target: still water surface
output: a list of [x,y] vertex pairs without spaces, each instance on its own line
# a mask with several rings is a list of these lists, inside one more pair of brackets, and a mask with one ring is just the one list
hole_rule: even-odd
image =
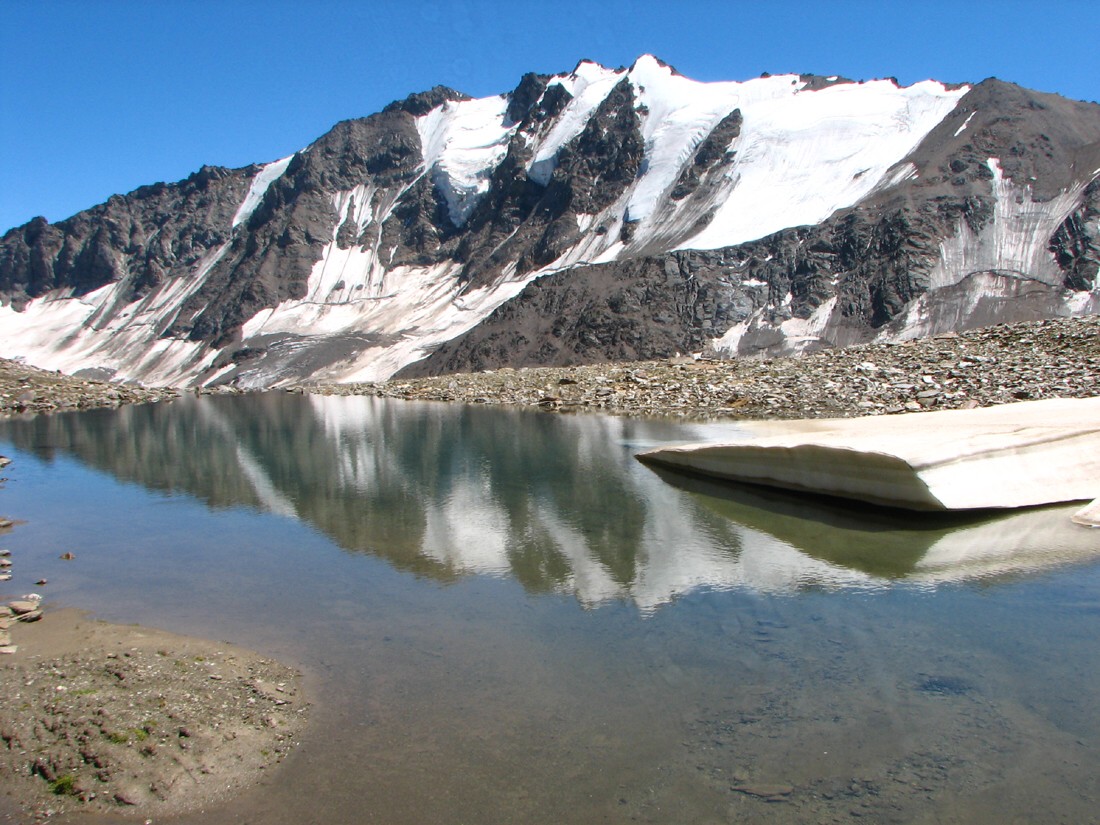
[[[0,495],[4,512],[28,520],[4,540],[24,565],[49,578],[48,603],[90,609],[97,617],[241,643],[303,667],[316,698],[314,726],[276,781],[185,822],[575,823],[800,822],[1097,822],[1100,800],[1100,533],[1069,525],[1070,508],[1051,508],[980,520],[895,517],[660,475],[632,458],[641,448],[735,432],[734,425],[695,425],[387,401],[271,394],[240,398],[208,398],[0,423],[0,452],[17,460]],[[791,786],[783,801],[768,802],[747,792],[763,785]]]

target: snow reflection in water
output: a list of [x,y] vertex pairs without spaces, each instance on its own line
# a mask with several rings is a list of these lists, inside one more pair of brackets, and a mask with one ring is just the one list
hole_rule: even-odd
[[[325,816],[334,821],[695,821],[730,818],[812,822],[857,811],[880,822],[967,811],[967,821],[1000,821],[1009,813],[1086,819],[1099,801],[1100,712],[1090,682],[1100,667],[1099,533],[1069,525],[1068,507],[973,518],[891,515],[655,473],[632,458],[643,447],[736,432],[736,425],[713,426],[273,393],[249,398],[188,398],[172,404],[4,422],[0,436],[18,450],[3,508],[30,521],[4,540],[51,580],[50,597],[110,617],[247,643],[304,663],[321,692],[316,729],[284,783],[230,804],[222,821],[243,815],[278,824]],[[757,782],[792,786],[782,805],[731,789]],[[81,565],[56,562],[56,546],[75,543]],[[354,779],[332,777],[332,764],[353,767]]]

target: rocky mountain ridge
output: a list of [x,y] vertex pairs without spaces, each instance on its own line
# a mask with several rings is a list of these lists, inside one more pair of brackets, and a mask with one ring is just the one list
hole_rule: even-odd
[[990,79],[971,87],[787,75],[734,83],[697,83],[648,55],[624,70],[583,62],[567,75],[525,75],[511,93],[477,100],[442,86],[397,102],[370,117],[342,122],[304,150],[274,163],[233,170],[206,167],[183,182],[144,187],[54,225],[38,218],[0,238],[0,325],[7,355],[52,369],[151,384],[273,386],[304,380],[335,382],[527,365],[563,365],[703,352],[718,356],[781,355],[880,340],[907,339],[994,323],[1100,312],[1100,108]]

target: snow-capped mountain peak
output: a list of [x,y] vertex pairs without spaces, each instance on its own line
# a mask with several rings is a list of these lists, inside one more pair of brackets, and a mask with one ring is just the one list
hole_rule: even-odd
[[295,156],[243,170],[205,170],[178,184],[146,187],[52,226],[37,220],[0,240],[0,322],[7,354],[55,369],[93,369],[122,378],[162,383],[232,382],[259,387],[295,380],[383,379],[398,370],[429,371],[572,360],[645,357],[704,349],[738,355],[840,345],[877,336],[922,334],[1024,314],[1096,311],[1097,235],[1100,108],[991,81],[972,86],[784,74],[723,83],[693,81],[649,54],[623,69],[582,60],[570,73],[525,76],[513,92],[474,100],[443,86],[395,103],[367,118],[343,122]]

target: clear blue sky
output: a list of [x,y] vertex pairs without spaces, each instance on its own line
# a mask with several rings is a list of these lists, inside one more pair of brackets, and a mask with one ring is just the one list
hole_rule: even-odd
[[41,214],[53,222],[143,184],[181,179],[205,164],[236,167],[283,157],[315,140],[339,120],[368,115],[392,100],[441,83],[480,97],[512,89],[525,71],[568,72],[583,57],[611,66],[628,65],[640,54],[651,52],[697,80],[744,80],[763,73],[810,72],[862,79],[891,76],[906,84],[929,78],[955,83],[994,77],[1079,99],[1100,100],[1100,16],[1095,0],[909,2],[844,0],[660,1],[574,0],[570,3],[472,0],[346,2],[265,0],[0,0],[0,233]]

